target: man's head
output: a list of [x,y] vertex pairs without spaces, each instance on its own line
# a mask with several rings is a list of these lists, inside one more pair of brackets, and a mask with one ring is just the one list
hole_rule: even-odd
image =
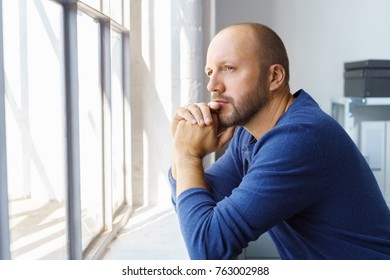
[[264,108],[273,97],[273,93],[277,92],[284,88],[288,90],[289,70],[289,66],[287,54],[284,46],[277,34],[267,27],[263,25],[255,23],[248,23],[234,25],[224,29],[217,34],[210,44],[208,51],[206,66],[205,70],[210,79],[208,89],[212,95],[212,99],[222,105],[219,113],[219,117],[221,124],[226,126],[237,125],[244,125],[251,120],[253,116]]
[[284,68],[285,72],[285,81],[288,85],[289,79],[289,62],[287,52],[285,46],[280,38],[273,30],[266,26],[258,23],[249,23],[245,24],[241,24],[236,26],[244,25],[248,25],[253,31],[255,36],[254,38],[257,45],[259,54],[260,54],[259,61],[263,67],[268,68],[274,64],[280,64]]

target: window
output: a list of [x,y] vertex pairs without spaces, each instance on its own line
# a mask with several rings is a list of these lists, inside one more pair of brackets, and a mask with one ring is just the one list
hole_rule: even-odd
[[5,94],[0,96],[0,124],[6,126],[0,137],[1,164],[0,174],[6,174],[0,184],[0,192],[8,195],[8,199],[1,199],[2,208],[9,212],[1,211],[0,236],[1,241],[0,258],[23,259],[64,259],[93,258],[92,249],[100,244],[103,237],[115,233],[114,217],[122,211],[130,211],[124,195],[131,189],[125,173],[129,160],[125,129],[130,129],[129,114],[126,114],[128,87],[125,82],[128,66],[128,30],[124,25],[124,18],[129,19],[130,9],[123,10],[124,1],[111,1],[111,10],[106,9],[108,1],[68,1],[39,0],[35,1],[2,1],[0,40],[3,44],[2,58],[5,70],[0,72]]
[[101,73],[100,48],[100,28],[99,23],[92,18],[83,13],[79,13],[77,20],[78,28],[78,63],[79,85],[79,112],[80,164],[80,179],[81,201],[83,250],[89,243],[103,228],[103,114],[101,82],[100,73]]
[[3,14],[5,102],[8,184],[10,236],[11,240],[11,257],[32,259],[49,258],[54,252],[58,258],[66,258],[65,218],[66,152],[64,115],[65,117],[63,78],[63,26],[61,20],[63,13],[61,6],[56,3],[48,1],[28,1],[24,3],[19,1],[3,1]]

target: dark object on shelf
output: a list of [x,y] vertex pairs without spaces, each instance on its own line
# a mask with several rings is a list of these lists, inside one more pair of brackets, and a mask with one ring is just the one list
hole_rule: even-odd
[[390,60],[366,60],[364,61],[357,61],[344,63],[344,96],[353,97],[390,97]]

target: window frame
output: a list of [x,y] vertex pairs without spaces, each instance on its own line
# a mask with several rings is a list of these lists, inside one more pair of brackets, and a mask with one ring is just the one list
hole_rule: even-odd
[[5,122],[5,102],[4,63],[3,56],[4,58],[3,45],[3,16],[2,1],[0,1],[0,259],[10,259],[10,244],[9,221],[8,201],[7,182],[7,166],[6,145]]

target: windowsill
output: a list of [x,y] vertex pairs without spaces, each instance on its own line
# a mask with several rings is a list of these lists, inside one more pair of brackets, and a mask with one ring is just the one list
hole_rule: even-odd
[[143,207],[135,210],[129,220],[128,224],[119,231],[115,240],[108,246],[103,259],[108,260],[117,260],[121,259],[132,260],[151,260],[188,259],[188,257],[184,242],[181,235],[176,215],[172,207]]

